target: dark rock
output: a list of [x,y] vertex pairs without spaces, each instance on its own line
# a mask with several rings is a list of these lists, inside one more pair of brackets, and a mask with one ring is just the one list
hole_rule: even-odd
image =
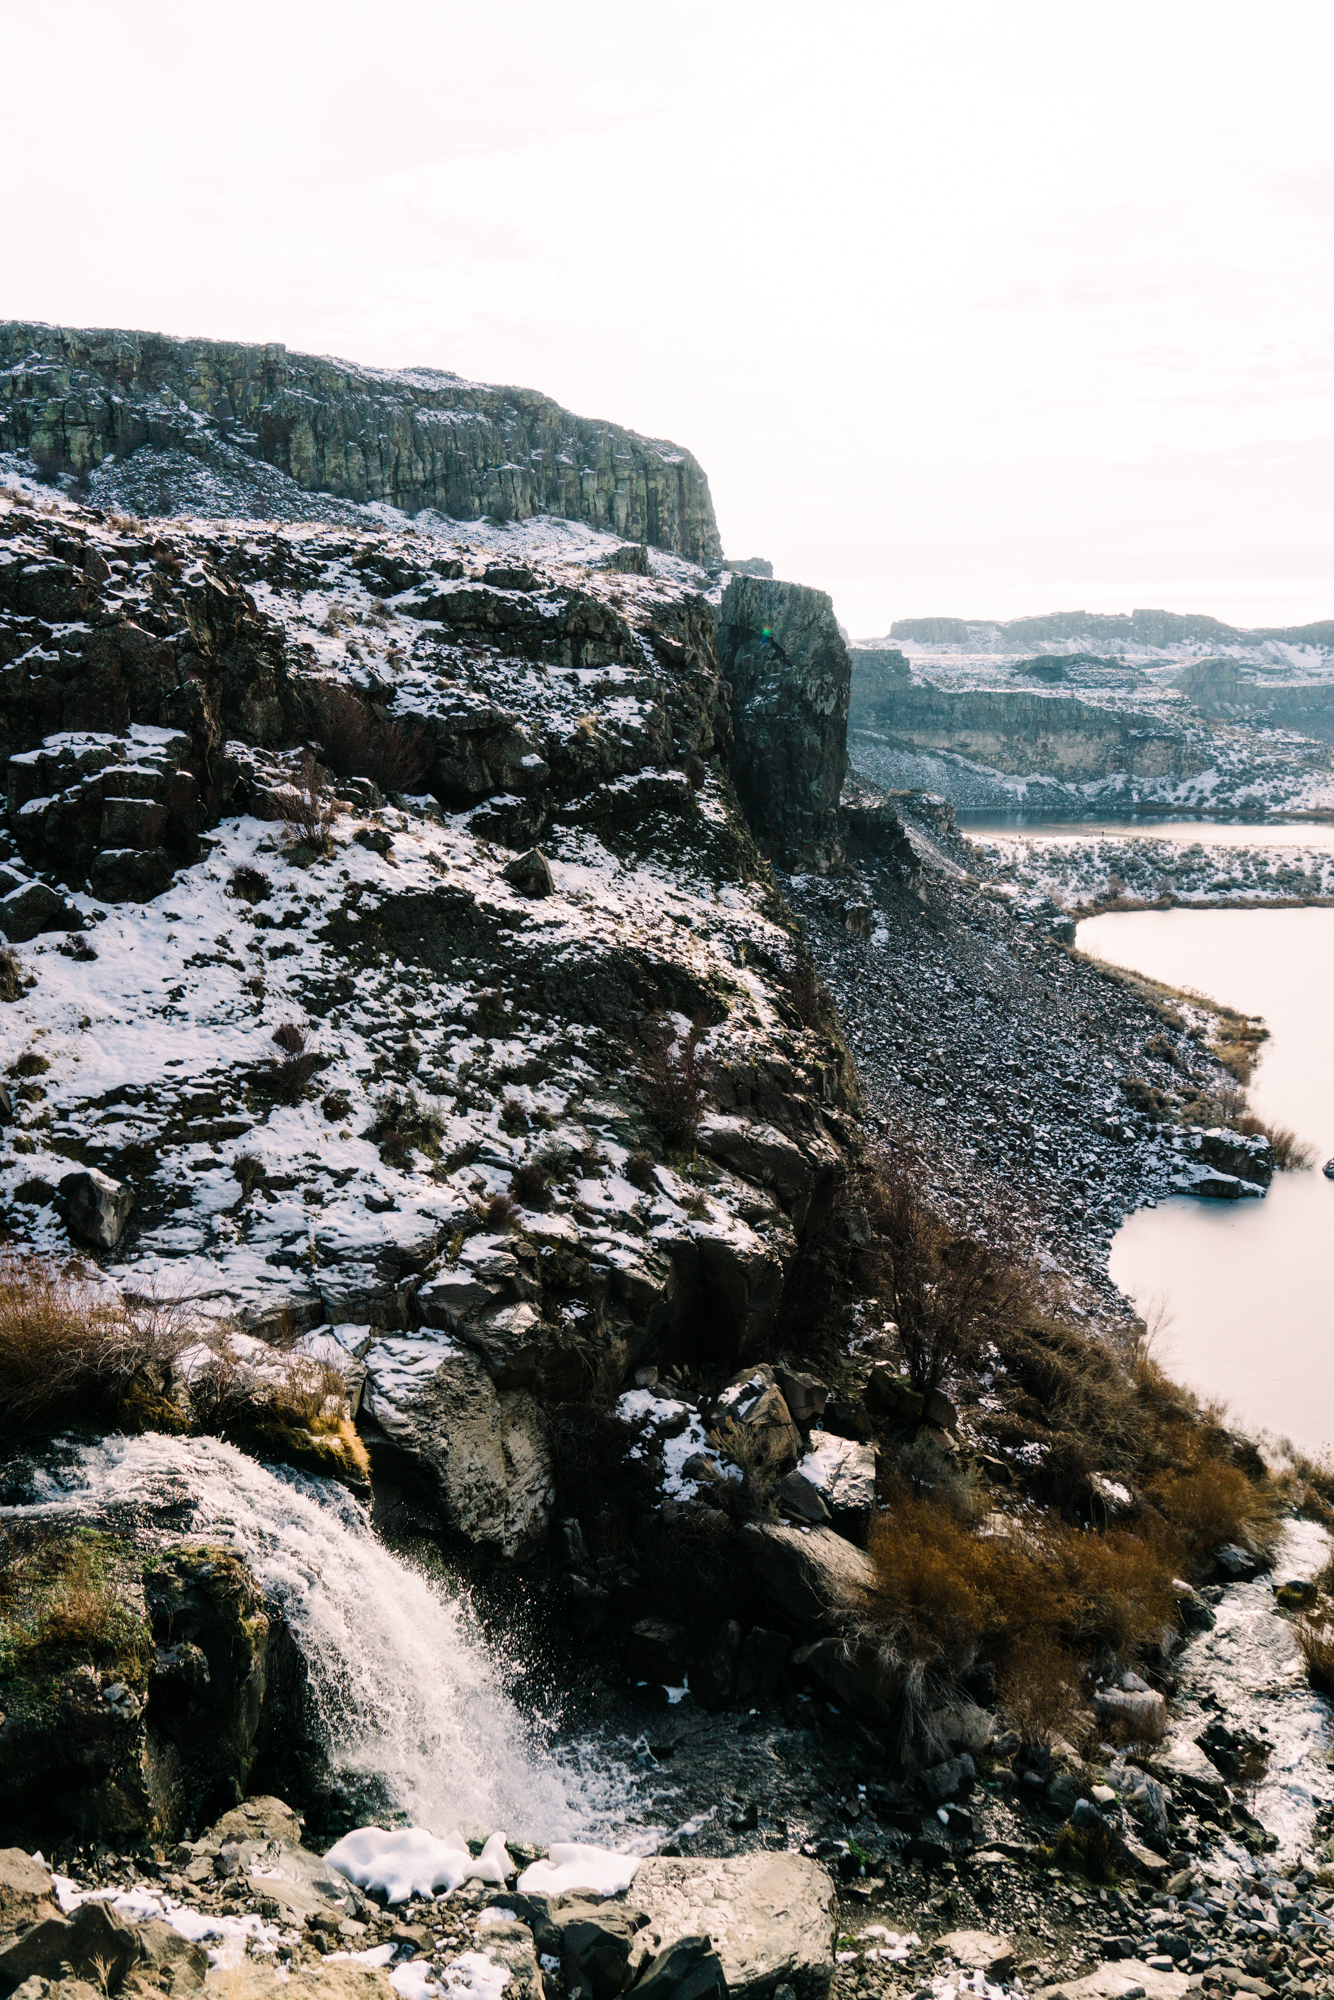
[[51,932],[76,930],[82,927],[82,918],[65,903],[63,899],[44,883],[33,881],[24,884],[0,899],[0,929],[10,943],[27,942],[40,935]]
[[1230,1582],[1251,1581],[1268,1567],[1267,1561],[1259,1555],[1237,1544],[1227,1544],[1213,1550],[1213,1560],[1218,1574]]
[[800,1623],[816,1630],[834,1623],[848,1608],[854,1608],[876,1576],[870,1559],[832,1529],[818,1527],[806,1532],[795,1528],[751,1522],[742,1528],[738,1544],[754,1569],[759,1583],[781,1608]]
[[56,1980],[67,1963],[75,1977],[97,1982],[104,1990],[119,1985],[138,1955],[134,1928],[104,1901],[90,1901],[82,1904],[72,1920],[60,1915],[45,1918],[0,1951],[0,1986],[7,1988],[35,1975]]
[[793,1420],[802,1431],[808,1430],[817,1417],[823,1415],[827,1404],[829,1392],[826,1384],[815,1376],[779,1365],[774,1370],[775,1378]]
[[846,736],[850,681],[848,654],[827,595],[801,586],[735,575],[724,593],[718,615],[719,666],[732,685],[734,739],[728,766],[752,827],[782,865],[825,873],[842,858],[843,846],[838,810],[847,764]]
[[924,1770],[919,1775],[919,1780],[931,1801],[938,1806],[970,1794],[975,1783],[976,1771],[972,1755],[965,1753]]
[[627,1671],[635,1678],[667,1686],[681,1685],[685,1675],[687,1652],[686,1634],[683,1628],[664,1619],[646,1618],[632,1626],[626,1640],[625,1657]]
[[687,1679],[690,1690],[700,1704],[708,1709],[722,1709],[729,1705],[736,1695],[741,1648],[741,1628],[735,1620],[726,1620],[718,1628],[709,1642],[690,1663]]
[[642,1914],[610,1904],[552,1911],[553,1921],[559,1926],[561,1969],[570,2000],[579,1994],[583,2000],[614,2000],[628,1982],[630,1956],[636,1934],[646,1921]]
[[742,1646],[738,1674],[738,1694],[743,1697],[755,1696],[770,1697],[776,1693],[791,1649],[791,1641],[785,1634],[756,1627],[747,1633]]
[[[279,344],[257,346],[120,331],[90,331],[13,321],[0,324],[0,396],[8,406],[10,447],[29,453],[48,471],[84,471],[113,454],[186,445],[193,459],[230,468],[225,432],[237,425],[253,439],[253,452],[309,492],[331,492],[357,502],[382,501],[412,514],[428,506],[462,520],[500,511],[519,519],[538,513],[562,515],[705,562],[722,560],[707,480],[692,454],[604,423],[572,416],[539,393],[467,383],[449,374],[384,377],[379,371],[289,352]],[[77,619],[82,578],[52,564],[44,613]]]
[[634,1992],[645,2000],[728,2000],[729,1988],[722,1963],[707,1934],[679,1938],[659,1953],[635,1985]]
[[494,589],[528,591],[534,589],[534,576],[532,571],[526,567],[501,564],[487,564],[482,578],[488,586]]
[[70,1173],[62,1177],[59,1188],[70,1233],[80,1241],[96,1248],[112,1248],[119,1242],[136,1201],[131,1188],[94,1168]]
[[832,1518],[830,1509],[818,1489],[797,1469],[785,1474],[778,1484],[778,1496],[780,1505],[784,1512],[814,1524],[828,1524]]
[[552,872],[548,861],[540,849],[532,848],[507,864],[503,870],[504,878],[522,893],[532,897],[545,897],[552,893],[554,886]]

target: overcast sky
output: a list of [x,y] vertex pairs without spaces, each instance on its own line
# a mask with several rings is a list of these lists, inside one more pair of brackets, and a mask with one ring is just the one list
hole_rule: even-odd
[[827,588],[854,634],[885,632],[894,616],[1169,606],[1256,624],[1334,616],[1334,121],[1328,109],[1334,14],[1327,0],[876,0],[514,0],[193,6],[78,1],[10,11],[4,35],[7,197],[0,271],[0,314],[264,341],[385,365],[426,364],[541,388],[572,408],[687,444],[707,468],[727,552],[770,556],[779,574]]

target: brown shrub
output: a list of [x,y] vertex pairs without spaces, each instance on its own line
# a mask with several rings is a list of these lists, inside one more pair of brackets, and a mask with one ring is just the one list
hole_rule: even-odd
[[283,1103],[294,1104],[299,1102],[312,1077],[326,1064],[326,1059],[309,1045],[309,1031],[302,1023],[289,1022],[278,1025],[271,1038],[279,1053],[271,1062],[266,1073],[266,1079],[275,1096]]
[[547,1171],[535,1161],[529,1160],[521,1163],[514,1171],[511,1186],[512,1192],[518,1202],[529,1208],[540,1208],[546,1206],[550,1198],[550,1180]]
[[341,802],[334,798],[312,752],[306,751],[301,758],[295,778],[281,791],[281,802],[284,819],[289,838],[304,844],[318,854],[328,854],[332,848],[332,831],[337,819],[345,810]]
[[484,1218],[488,1227],[496,1232],[512,1226],[520,1214],[520,1205],[510,1193],[498,1192],[491,1197],[484,1210]]
[[230,878],[230,888],[235,897],[253,905],[267,899],[271,890],[270,878],[261,870],[252,864],[240,864],[233,869]]
[[18,1000],[22,990],[21,963],[12,947],[0,947],[0,1003]]
[[1294,1630],[1305,1663],[1311,1687],[1327,1697],[1334,1697],[1334,1633],[1326,1617],[1313,1615],[1295,1621]]
[[1196,1570],[1206,1567],[1213,1551],[1223,1544],[1238,1543],[1260,1550],[1271,1543],[1276,1532],[1275,1507],[1277,1496],[1271,1487],[1254,1483],[1239,1466],[1209,1452],[1210,1439],[1197,1431],[1178,1432],[1181,1463],[1163,1470],[1149,1481],[1147,1490],[1169,1525],[1181,1537],[1190,1566]]
[[1273,1149],[1278,1169],[1285,1171],[1298,1171],[1311,1168],[1316,1162],[1316,1149],[1308,1142],[1301,1140],[1292,1128],[1268,1122],[1251,1112],[1244,1112],[1232,1120],[1234,1128],[1246,1136],[1265,1136]]
[[658,1188],[655,1163],[649,1155],[641,1153],[630,1156],[625,1168],[625,1178],[644,1193],[653,1194]]

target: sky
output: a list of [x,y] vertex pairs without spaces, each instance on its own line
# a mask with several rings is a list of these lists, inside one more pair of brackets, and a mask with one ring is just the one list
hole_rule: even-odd
[[383,366],[426,365],[542,389],[572,409],[687,445],[708,471],[725,549],[827,590],[855,636],[885,633],[894,617],[1169,607],[1256,625],[1334,617],[1334,123],[1327,106],[1334,23],[1328,0],[911,0],[532,0],[194,4],[71,0],[60,8],[11,9],[5,29],[7,201],[0,315],[269,342]]

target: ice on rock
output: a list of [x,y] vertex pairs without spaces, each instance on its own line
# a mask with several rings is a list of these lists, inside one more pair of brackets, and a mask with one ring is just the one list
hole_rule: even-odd
[[502,1886],[514,1869],[505,1847],[505,1835],[499,1831],[490,1837],[476,1860],[458,1830],[440,1839],[425,1829],[413,1827],[388,1832],[374,1826],[355,1829],[332,1847],[325,1857],[329,1865],[364,1890],[382,1893],[390,1904],[403,1902],[414,1896],[432,1896],[442,1890],[449,1895],[467,1879],[476,1879]]
[[558,1843],[551,1846],[547,1858],[533,1863],[518,1879],[518,1889],[525,1894],[539,1893],[550,1895],[579,1891],[608,1896],[624,1893],[631,1885],[640,1864],[640,1857],[580,1844]]

